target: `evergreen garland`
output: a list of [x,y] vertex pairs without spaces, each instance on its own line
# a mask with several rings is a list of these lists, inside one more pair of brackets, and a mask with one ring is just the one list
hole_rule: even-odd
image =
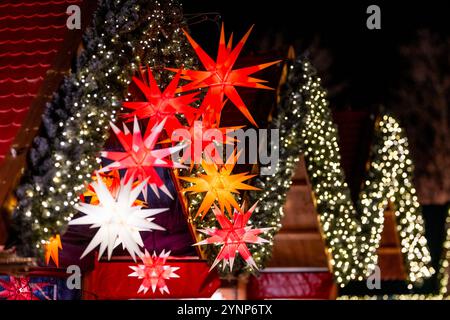
[[[337,129],[332,120],[326,97],[326,92],[321,86],[321,81],[307,58],[301,57],[288,67],[287,82],[282,90],[280,103],[277,112],[269,128],[280,130],[280,159],[275,173],[270,176],[259,176],[256,185],[264,190],[261,194],[253,192],[249,193],[251,199],[260,201],[259,211],[254,214],[258,217],[258,221],[253,221],[257,228],[262,222],[271,221],[276,228],[272,230],[271,239],[281,226],[281,221],[283,214],[283,208],[293,175],[301,154],[305,156],[306,167],[315,195],[316,208],[319,215],[336,281],[342,286],[349,281],[362,277],[365,271],[365,264],[358,260],[360,248],[357,235],[360,229],[347,185],[340,164]],[[272,246],[272,242],[267,244],[262,254],[255,252],[255,260],[263,265],[269,260]]]

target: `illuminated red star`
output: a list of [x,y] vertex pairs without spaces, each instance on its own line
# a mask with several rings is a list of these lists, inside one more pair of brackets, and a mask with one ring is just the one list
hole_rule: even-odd
[[228,264],[231,271],[232,270],[237,251],[249,266],[255,269],[258,269],[256,264],[247,246],[247,243],[259,244],[269,242],[265,239],[258,236],[272,228],[253,228],[247,224],[251,216],[257,205],[256,203],[246,212],[243,211],[244,204],[239,212],[235,208],[231,222],[225,215],[224,212],[214,205],[213,211],[216,218],[220,225],[221,229],[213,228],[207,228],[199,231],[211,237],[194,244],[198,245],[213,244],[222,246],[211,268],[212,270],[223,259],[223,270]]
[[39,298],[35,296],[34,292],[43,288],[49,285],[49,283],[30,283],[29,278],[27,277],[16,277],[10,276],[9,281],[1,280],[0,278],[0,289],[3,288],[0,292],[0,298],[6,298],[6,300],[39,300]]
[[220,145],[232,144],[239,141],[235,138],[227,135],[229,134],[243,127],[243,126],[226,127],[218,128],[211,126],[211,123],[206,123],[202,121],[195,121],[191,127],[187,127],[185,131],[175,131],[172,137],[172,142],[181,142],[184,146],[183,155],[181,159],[181,163],[189,163],[192,170],[193,164],[201,164],[204,157],[210,159],[217,164],[223,164],[222,156],[218,147]]
[[216,62],[199,46],[187,32],[183,30],[185,34],[206,70],[202,71],[193,70],[169,69],[169,70],[182,73],[184,79],[192,81],[192,82],[176,90],[182,92],[194,90],[199,88],[208,87],[208,91],[199,109],[203,114],[203,120],[209,122],[220,124],[220,116],[225,96],[229,98],[231,101],[253,125],[258,126],[235,88],[236,86],[253,88],[268,89],[273,89],[262,84],[267,81],[249,76],[258,71],[266,68],[279,62],[280,60],[268,63],[233,70],[234,65],[253,27],[253,25],[239,42],[233,50],[232,47],[232,35],[226,45],[225,41],[224,26],[222,26],[217,57]]
[[141,74],[142,80],[134,76],[133,81],[144,95],[147,101],[126,102],[122,103],[125,108],[135,110],[122,116],[131,122],[136,115],[140,119],[149,118],[148,128],[152,128],[158,123],[166,119],[165,126],[166,132],[170,136],[175,129],[183,127],[182,126],[175,114],[183,114],[190,123],[195,119],[195,113],[199,111],[189,105],[198,99],[196,97],[199,92],[176,96],[176,91],[180,79],[181,69],[173,78],[162,93],[149,67],[147,70],[148,81],[145,80],[145,76]]
[[[154,167],[179,168],[186,168],[181,164],[168,159],[170,155],[182,149],[182,146],[178,146],[167,148],[154,149],[164,125],[165,120],[155,125],[151,130],[147,130],[143,137],[141,134],[137,118],[135,116],[134,121],[133,134],[129,131],[125,124],[123,132],[112,123],[111,126],[122,146],[125,150],[120,152],[110,151],[102,151],[101,156],[114,161],[114,162],[102,168],[97,172],[104,172],[114,170],[127,169],[126,173],[124,177],[125,183],[131,179],[135,179],[142,181],[148,179],[148,184],[159,198],[158,188],[170,197],[173,198],[168,189],[156,171]],[[144,198],[147,202],[147,187],[143,189]]]
[[144,264],[130,267],[134,272],[128,275],[131,277],[137,277],[143,280],[141,285],[138,290],[138,293],[142,292],[146,293],[151,288],[153,293],[155,293],[156,289],[159,289],[161,294],[170,293],[165,281],[174,278],[180,278],[175,272],[180,268],[178,267],[172,267],[166,264],[166,260],[170,255],[170,251],[165,254],[164,249],[158,257],[155,252],[151,256],[145,249],[145,254],[141,258]]

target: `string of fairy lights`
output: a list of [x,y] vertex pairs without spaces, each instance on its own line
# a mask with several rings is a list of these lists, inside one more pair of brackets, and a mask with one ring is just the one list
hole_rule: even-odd
[[321,86],[321,80],[308,60],[304,60],[300,62],[301,73],[303,78],[298,88],[298,94],[302,96],[303,101],[300,105],[299,111],[302,116],[304,127],[300,132],[302,140],[302,148],[305,158],[306,166],[315,197],[316,206],[329,253],[331,266],[337,283],[343,286],[351,280],[361,279],[365,273],[365,263],[358,259],[360,247],[358,236],[360,229],[342,168],[341,163],[337,129],[333,122],[325,91]]
[[390,202],[394,207],[400,241],[406,269],[408,274],[409,288],[413,287],[413,283],[421,283],[424,278],[428,278],[435,272],[431,266],[431,256],[427,246],[427,241],[425,237],[425,228],[420,206],[412,181],[414,168],[409,153],[408,142],[402,128],[395,118],[389,115],[383,115],[377,122],[372,146],[370,166],[367,177],[360,195],[359,209],[361,213],[361,224],[363,232],[367,234],[368,240],[364,246],[363,255],[370,260],[366,261],[371,270],[377,263],[377,256],[376,251],[379,246],[384,219],[384,211]]
[[[80,58],[79,69],[68,81],[74,89],[67,108],[71,116],[56,122],[60,134],[53,141],[52,149],[48,160],[54,165],[54,170],[46,173],[52,177],[46,183],[39,177],[26,185],[24,196],[28,199],[15,211],[31,228],[31,235],[23,235],[24,243],[32,243],[40,253],[51,236],[62,233],[74,214],[73,206],[85,185],[100,162],[98,155],[109,135],[109,121],[115,121],[120,110],[120,100],[126,100],[126,92],[132,76],[140,65],[148,65],[159,70],[167,66],[183,65],[188,67],[193,65],[194,59],[182,33],[183,20],[180,7],[177,1],[154,1],[150,4],[146,1],[115,1],[105,0],[100,3],[94,18],[94,24],[86,33],[86,49]],[[165,79],[159,79],[163,84]]]
[[407,294],[381,295],[372,295],[356,296],[344,295],[337,298],[341,300],[435,300],[450,299],[448,292],[449,267],[450,255],[450,208],[448,208],[445,225],[445,238],[442,246],[442,250],[437,277],[438,291],[426,294]]

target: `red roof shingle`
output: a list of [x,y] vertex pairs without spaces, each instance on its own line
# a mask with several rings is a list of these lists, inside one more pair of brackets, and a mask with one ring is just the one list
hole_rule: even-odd
[[33,100],[38,94],[48,70],[51,68],[56,55],[60,49],[64,37],[67,33],[66,23],[67,17],[66,11],[68,6],[72,4],[81,4],[80,0],[51,1],[13,0],[3,0],[0,6],[0,164],[7,154],[29,110]]

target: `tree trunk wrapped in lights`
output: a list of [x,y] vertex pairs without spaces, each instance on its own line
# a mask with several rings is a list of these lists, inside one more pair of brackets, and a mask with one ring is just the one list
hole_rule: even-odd
[[[148,65],[157,69],[172,66],[192,66],[194,61],[182,33],[183,19],[180,5],[174,0],[160,2],[139,0],[125,1],[102,0],[99,5],[92,25],[87,31],[84,38],[84,50],[77,62],[76,72],[67,77],[43,116],[44,125],[40,135],[35,140],[29,155],[29,163],[20,185],[17,190],[19,205],[14,214],[16,237],[20,240],[17,244],[21,254],[31,255],[42,249],[51,237],[64,231],[68,221],[75,213],[73,207],[77,197],[99,162],[97,156],[109,134],[109,121],[115,119],[120,109],[120,101],[126,100],[126,92],[132,76],[140,65]],[[159,79],[164,83],[169,79]]]

